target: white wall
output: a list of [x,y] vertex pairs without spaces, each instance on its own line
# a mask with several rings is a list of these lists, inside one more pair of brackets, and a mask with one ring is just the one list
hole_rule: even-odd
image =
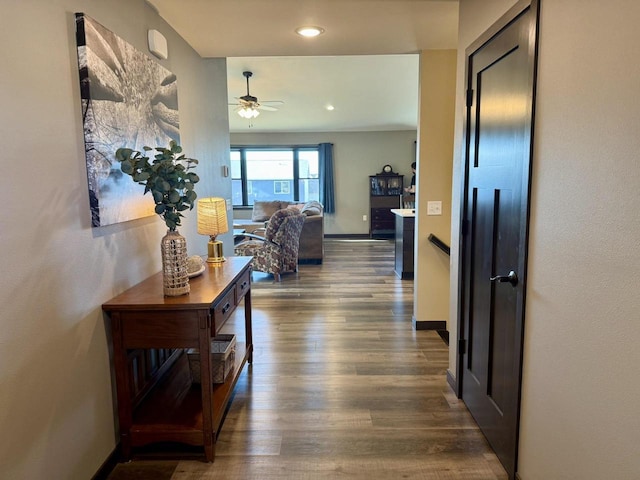
[[381,172],[383,165],[390,164],[395,171],[405,175],[404,182],[408,187],[411,177],[411,163],[415,160],[414,145],[416,138],[416,131],[389,131],[385,132],[355,132],[281,133],[231,134],[231,143],[235,145],[297,145],[316,144],[326,142],[334,144],[334,168],[336,213],[324,215],[324,234],[369,234],[369,222],[361,220],[363,215],[369,216],[369,176]]
[[[640,214],[640,170],[638,162],[640,115],[637,81],[640,76],[640,45],[637,41],[637,20],[640,16],[640,4],[633,0],[613,0],[606,2],[571,0],[541,0],[540,48],[534,152],[525,338],[519,472],[522,480],[575,479],[640,479],[640,417],[637,406],[640,395],[637,367],[640,362],[640,294]],[[514,2],[487,2],[488,15],[481,15],[477,1],[461,0],[460,37],[481,32]],[[449,367],[455,373],[455,360]]]
[[[5,207],[0,210],[0,247],[3,271],[0,284],[0,479],[88,479],[115,448],[116,440],[107,326],[101,310],[101,303],[160,269],[159,241],[167,228],[155,217],[99,228],[91,228],[85,162],[76,53],[74,12],[84,12],[147,54],[146,29],[157,28],[168,38],[170,58],[162,64],[178,75],[182,143],[186,153],[202,161],[197,170],[202,179],[195,190],[202,196],[213,194],[230,197],[230,183],[219,180],[219,166],[228,160],[228,137],[225,60],[202,60],[141,0],[107,0],[99,2],[84,0],[17,0],[2,3],[3,26],[0,30],[0,56],[3,72],[0,78],[0,136],[3,142],[1,161],[4,180],[3,196]],[[195,234],[195,211],[188,213],[182,231],[188,239],[189,253],[205,253],[207,239]]]
[[640,479],[640,430],[638,366],[640,362],[640,216],[637,209],[640,204],[640,98],[638,90],[640,48],[637,29],[640,4],[633,0],[612,0],[605,2],[570,0],[541,2],[541,26],[531,228],[529,280],[527,302],[520,471],[524,480],[555,478],[605,479]]
[[[450,245],[451,217],[451,188],[455,101],[456,50],[423,50],[420,56],[420,103],[417,178],[415,245],[416,252],[414,266],[414,321],[448,321],[449,300],[450,257],[428,241],[429,234],[433,234]],[[427,206],[429,201],[440,201],[442,205],[442,215],[435,216],[427,215]]]

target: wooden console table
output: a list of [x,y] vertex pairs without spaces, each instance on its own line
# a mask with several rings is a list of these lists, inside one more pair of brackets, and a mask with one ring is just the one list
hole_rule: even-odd
[[[214,461],[216,435],[237,380],[246,362],[252,363],[252,333],[250,275],[251,257],[230,257],[220,266],[207,265],[203,274],[190,280],[190,294],[176,297],[164,297],[161,272],[132,287],[103,305],[103,309],[111,319],[111,324],[121,446],[124,459],[130,459],[133,448],[156,442],[178,442],[203,447],[207,461]],[[211,338],[221,333],[236,333],[235,366],[223,384],[211,384],[211,355],[200,355],[200,384],[192,382],[185,349],[197,347],[202,352],[211,352]],[[235,320],[239,315],[230,318],[236,307],[244,299],[244,322]]]

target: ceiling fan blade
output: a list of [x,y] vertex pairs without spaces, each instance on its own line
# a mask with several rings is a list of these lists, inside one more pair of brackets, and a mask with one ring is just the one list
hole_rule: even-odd
[[[234,97],[239,103],[230,103],[229,106],[238,106],[234,111],[239,112],[242,110],[252,110],[250,109],[269,111],[275,111],[279,110],[273,105],[282,105],[285,103],[280,100],[274,100],[270,101],[258,102],[258,99],[250,94],[249,87],[249,79],[253,74],[249,71],[244,71],[242,75],[246,78],[247,90],[247,94],[239,97]],[[255,115],[259,114],[256,110]]]

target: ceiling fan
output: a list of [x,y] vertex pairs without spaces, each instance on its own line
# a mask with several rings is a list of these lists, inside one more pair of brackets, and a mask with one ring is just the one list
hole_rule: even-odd
[[250,71],[244,71],[242,75],[246,78],[247,88],[247,94],[240,97],[236,97],[239,103],[231,103],[230,106],[237,106],[235,110],[241,117],[249,119],[257,117],[261,110],[270,111],[275,111],[279,110],[273,105],[281,105],[285,103],[282,101],[266,101],[259,103],[257,97],[250,95],[249,86],[249,79],[254,74]]

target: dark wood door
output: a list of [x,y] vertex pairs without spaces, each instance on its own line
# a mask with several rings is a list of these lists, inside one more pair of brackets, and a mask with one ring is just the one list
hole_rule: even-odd
[[535,42],[537,10],[536,6],[518,4],[519,11],[510,10],[510,18],[501,18],[502,26],[495,28],[467,51],[467,79],[468,85],[466,137],[466,181],[463,218],[462,301],[463,345],[461,361],[462,397],[510,476],[514,477],[516,469],[523,335],[526,257],[535,64]]

